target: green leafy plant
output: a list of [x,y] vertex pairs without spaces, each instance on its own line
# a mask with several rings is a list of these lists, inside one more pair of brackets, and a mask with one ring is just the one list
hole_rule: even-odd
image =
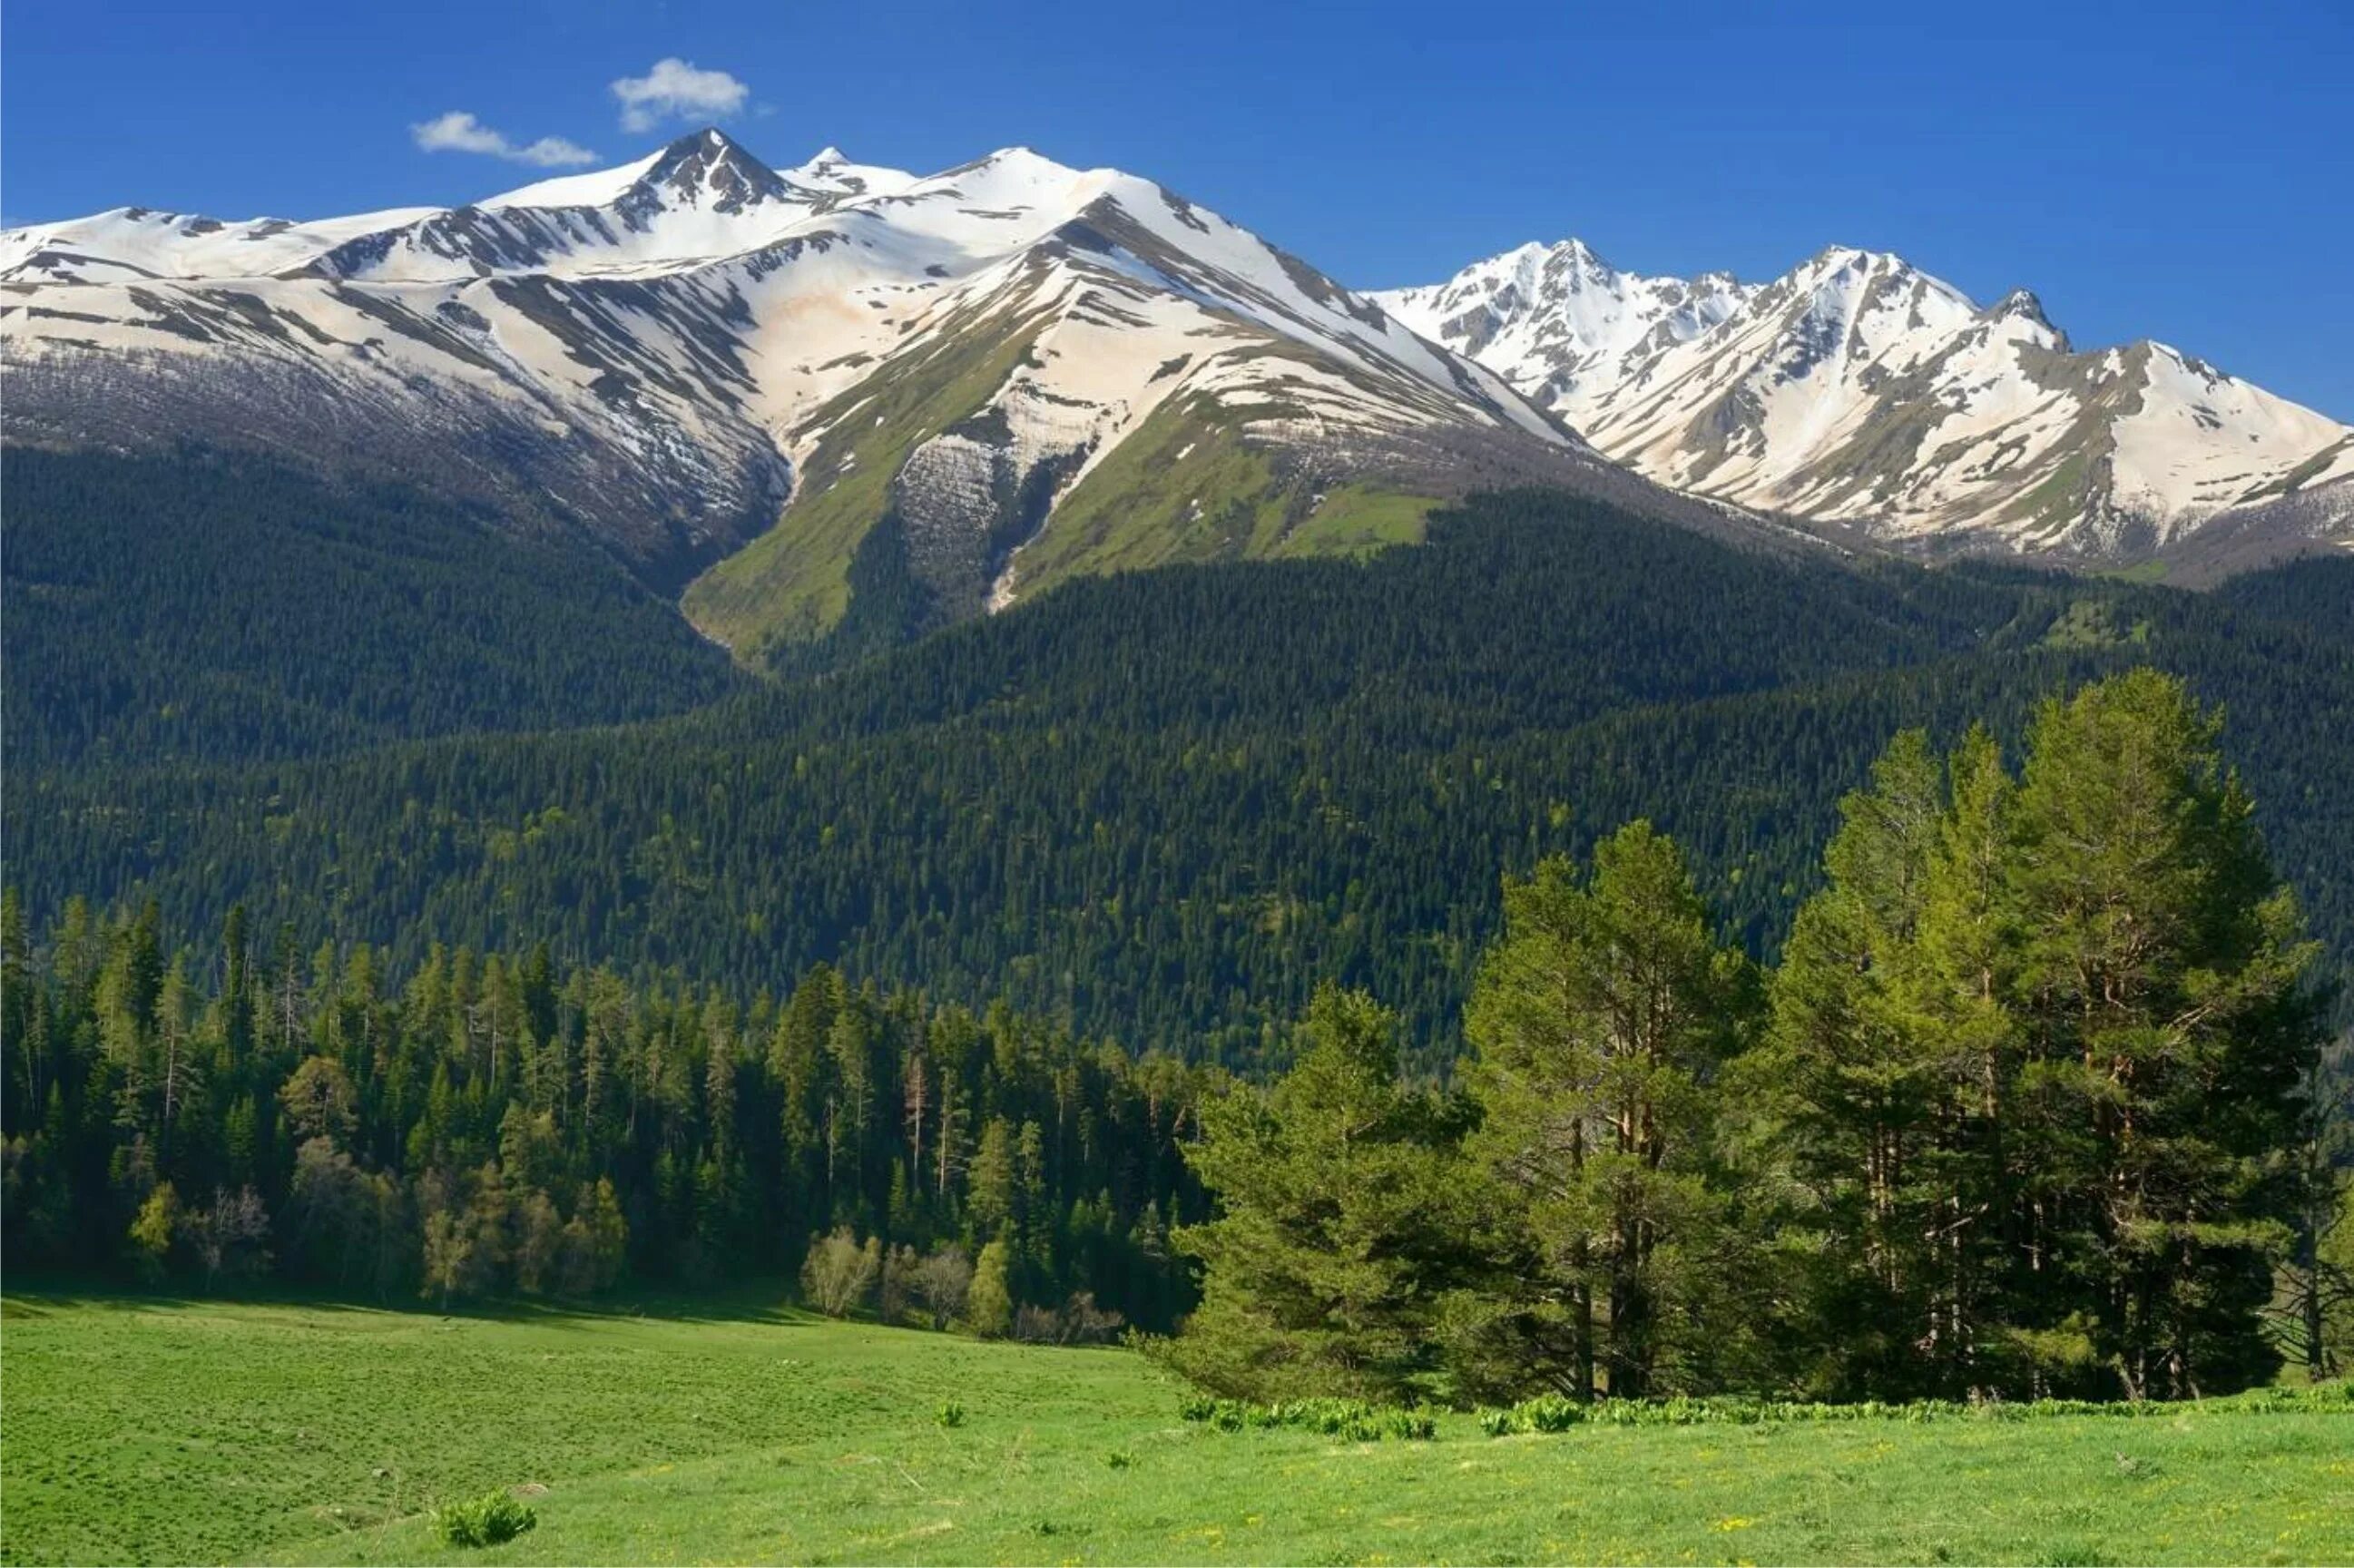
[[438,1535],[444,1544],[462,1548],[479,1548],[503,1543],[536,1527],[535,1510],[503,1491],[493,1491],[472,1500],[446,1505],[434,1510],[431,1518]]
[[[2077,1415],[2133,1419],[2179,1414],[2181,1406],[2162,1402],[2094,1401],[2073,1399],[1973,1403],[1933,1399],[1901,1403],[1866,1401],[1840,1404],[1724,1397],[1675,1397],[1652,1401],[1600,1399],[1583,1404],[1561,1395],[1547,1393],[1506,1408],[1482,1409],[1476,1419],[1490,1436],[1562,1432],[1580,1424],[1622,1427],[1719,1425],[1820,1424],[1891,1421],[1916,1424],[1956,1419],[2014,1422]],[[2354,1413],[2354,1385],[2336,1382],[2303,1389],[2270,1388],[2206,1403],[2210,1408],[2229,1408],[2250,1413]]]
[[1374,1442],[1389,1438],[1417,1441],[1436,1438],[1436,1417],[1417,1410],[1373,1405],[1361,1401],[1333,1398],[1314,1398],[1262,1404],[1191,1395],[1181,1403],[1180,1414],[1186,1420],[1207,1425],[1216,1430],[1299,1428],[1356,1442]]
[[1382,1421],[1383,1436],[1405,1441],[1431,1441],[1437,1437],[1437,1425],[1435,1417],[1424,1412],[1400,1409],[1385,1412]]
[[967,1414],[964,1406],[959,1402],[951,1400],[941,1404],[936,1408],[935,1418],[937,1423],[942,1429],[953,1429],[960,1427],[964,1425]]

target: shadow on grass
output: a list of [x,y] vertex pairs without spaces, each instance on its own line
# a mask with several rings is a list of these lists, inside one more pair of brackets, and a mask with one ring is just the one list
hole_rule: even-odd
[[72,1310],[201,1310],[237,1306],[289,1308],[321,1313],[388,1313],[407,1317],[522,1323],[558,1327],[633,1320],[788,1327],[812,1325],[825,1319],[786,1304],[784,1282],[737,1285],[700,1293],[678,1291],[623,1293],[591,1299],[504,1298],[451,1302],[446,1308],[435,1300],[396,1298],[380,1299],[314,1290],[257,1287],[242,1282],[207,1293],[178,1289],[143,1290],[116,1282],[65,1278],[25,1279],[12,1273],[0,1301],[0,1320],[25,1320]]

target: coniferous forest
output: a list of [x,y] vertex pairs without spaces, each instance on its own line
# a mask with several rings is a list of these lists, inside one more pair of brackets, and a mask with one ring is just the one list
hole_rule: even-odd
[[2174,681],[2138,671],[2045,706],[2016,776],[1981,729],[1940,757],[1917,731],[1902,735],[1842,807],[1822,889],[1803,906],[1778,965],[1766,969],[1717,939],[1677,846],[1638,821],[1601,842],[1588,867],[1553,858],[1506,888],[1504,934],[1481,960],[1466,1022],[1469,1051],[1451,1095],[1401,1082],[1392,1019],[1362,992],[1320,994],[1301,1063],[1264,1095],[1246,1087],[1209,1105],[1194,1161],[1223,1210],[1177,1240],[1207,1265],[1205,1302],[1164,1355],[1195,1380],[1230,1393],[1516,1398],[1538,1388],[1582,1398],[1769,1390],[1839,1399],[2190,1397],[2268,1380],[2288,1351],[2316,1372],[2330,1367],[2345,1325],[2266,1312],[2337,1292],[2306,1244],[2316,1203],[2344,1201],[2324,1160],[2323,1014],[2298,913],[2252,832],[2248,800],[2214,757],[2211,722]]
[[1011,1299],[1087,1322],[1169,1326],[1184,1288],[1165,1238],[1202,1206],[1181,1155],[1204,1080],[1197,1069],[1073,1038],[994,1007],[982,1015],[910,992],[885,994],[820,965],[784,995],[740,1006],[715,987],[633,988],[605,969],[557,969],[544,947],[516,958],[439,948],[398,984],[371,947],[300,948],[290,931],[255,933],[239,908],[201,946],[160,930],[153,907],[109,920],[73,900],[35,958],[14,895],[0,913],[0,1023],[7,1032],[7,1243],[12,1265],[132,1270],[149,1282],[214,1288],[236,1277],[273,1277],[379,1299],[598,1294],[624,1279],[702,1287],[800,1268],[817,1237],[839,1230],[870,1242],[909,1304],[920,1260],[970,1268],[989,1249]]
[[[1500,880],[1645,816],[1679,840],[1727,935],[1769,958],[1813,885],[1838,803],[1898,730],[1921,726],[1946,747],[1980,721],[2015,746],[2044,696],[2141,663],[2171,671],[2224,713],[2224,753],[2254,794],[2265,839],[2338,969],[2354,954],[2354,796],[2330,785],[2353,768],[2354,647],[2330,619],[2334,593],[2354,593],[2354,561],[2321,561],[2234,583],[2209,596],[1996,567],[1754,556],[1574,498],[1496,498],[1434,521],[1430,544],[1367,559],[1179,568],[1088,581],[825,678],[730,696],[673,718],[556,729],[523,687],[472,733],[359,747],[194,748],[216,760],[10,768],[5,847],[12,878],[40,921],[71,895],[157,903],[175,929],[215,929],[239,902],[262,929],[292,921],[302,943],[368,941],[405,970],[434,942],[516,953],[545,940],[561,960],[780,993],[814,964],[981,1006],[998,999],[1081,1033],[1252,1070],[1323,980],[1367,989],[1405,1014],[1416,1065],[1437,1072],[1456,1051],[1472,959],[1496,928]],[[38,664],[45,643],[12,615],[9,670]],[[184,694],[159,668],[135,705],[177,712]]]
[[[263,1280],[376,1300],[480,1300],[792,1279],[811,1305],[1063,1340],[1142,1327],[1197,1382],[1249,1396],[1331,1392],[1450,1400],[1769,1390],[1838,1398],[2211,1393],[2345,1353],[2342,991],[2354,938],[2353,561],[2299,562],[2204,595],[2019,569],[1752,554],[1557,495],[1491,496],[1433,519],[1429,543],[1364,559],[1182,568],[1073,584],[1029,606],[790,683],[753,682],[671,635],[652,591],[552,540],[572,585],[524,616],[499,611],[531,567],[474,522],[377,492],[361,530],[341,497],[273,480],[246,540],[176,596],[136,543],[74,525],[121,514],[139,474],[59,459],[27,471],[45,524],[10,537],[7,693],[5,1132],[7,1265],[219,1292]],[[256,608],[239,639],[183,637],[224,591]],[[479,637],[449,641],[402,608],[442,595]]]

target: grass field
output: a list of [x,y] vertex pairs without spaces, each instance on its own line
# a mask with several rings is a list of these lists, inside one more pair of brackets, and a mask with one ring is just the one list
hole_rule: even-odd
[[[1442,1418],[1437,1442],[1352,1444],[1294,1429],[1221,1432],[1178,1418],[1178,1390],[1129,1351],[1032,1349],[778,1315],[440,1317],[430,1313],[11,1296],[0,1328],[0,1552],[6,1561],[588,1562],[2354,1562],[2354,1417],[2192,1407],[2158,1417],[1617,1429],[1490,1439],[1468,1415]],[[496,1488],[516,1489],[538,1512],[537,1529],[499,1548],[456,1552],[439,1544],[425,1511]],[[936,1414],[951,1399],[966,1411],[953,1428]]]

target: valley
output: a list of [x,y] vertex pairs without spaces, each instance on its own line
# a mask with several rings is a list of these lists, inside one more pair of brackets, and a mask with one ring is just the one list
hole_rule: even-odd
[[[1427,285],[1371,291],[1150,177],[1011,146],[926,174],[822,152],[773,167],[739,140],[783,107],[671,55],[608,90],[636,156],[499,131],[466,109],[409,123],[415,154],[489,157],[522,185],[451,205],[352,178],[349,217],[232,218],[132,206],[0,231],[0,1243],[7,1275],[0,1562],[2349,1562],[2354,1403],[2354,429],[2152,338],[2080,346],[2024,288],[1985,302],[1892,252],[1833,245],[1766,281],[1622,271],[1577,239],[1511,249]],[[1366,220],[1431,233],[1459,192],[1399,178]]]

